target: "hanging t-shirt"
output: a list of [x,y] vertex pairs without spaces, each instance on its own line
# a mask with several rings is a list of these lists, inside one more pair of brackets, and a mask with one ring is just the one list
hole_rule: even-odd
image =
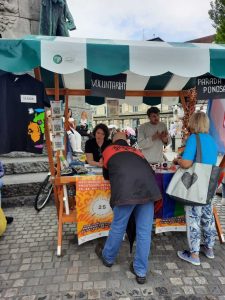
[[8,153],[14,151],[25,151],[35,153],[42,153],[44,132],[44,106],[50,107],[49,101],[46,95],[43,83],[27,74],[19,75],[8,73],[0,76],[0,150],[0,154]]

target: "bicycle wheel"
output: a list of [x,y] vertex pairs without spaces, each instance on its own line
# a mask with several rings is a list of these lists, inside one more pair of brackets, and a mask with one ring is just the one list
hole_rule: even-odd
[[49,199],[53,188],[52,184],[50,180],[50,174],[48,174],[43,182],[40,187],[34,202],[34,206],[37,211],[39,211],[44,208],[44,207],[47,203]]

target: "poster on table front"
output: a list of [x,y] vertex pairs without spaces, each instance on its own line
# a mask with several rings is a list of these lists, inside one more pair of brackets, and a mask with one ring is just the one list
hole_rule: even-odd
[[166,232],[175,232],[173,231],[181,232],[186,231],[186,227],[185,216],[178,216],[180,217],[175,217],[163,219],[156,219],[155,222],[155,232],[156,234]]
[[77,226],[78,246],[88,241],[108,235],[113,217],[113,213],[109,203],[110,199],[110,186],[109,181],[104,180],[103,176],[98,176],[81,176],[76,179],[76,200],[77,222]]
[[217,144],[218,152],[222,154],[225,154],[225,98],[223,99],[218,99],[210,100],[208,103],[208,114],[210,121],[210,133],[215,140],[216,144]]

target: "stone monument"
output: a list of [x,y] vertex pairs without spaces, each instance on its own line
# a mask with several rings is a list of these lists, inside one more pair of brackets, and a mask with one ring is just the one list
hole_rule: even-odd
[[0,33],[3,38],[20,38],[26,35],[33,34],[38,34],[40,9],[41,0],[0,0]]

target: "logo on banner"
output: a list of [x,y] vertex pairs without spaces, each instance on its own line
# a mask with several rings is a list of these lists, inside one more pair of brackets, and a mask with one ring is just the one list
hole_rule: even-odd
[[59,64],[62,62],[62,56],[60,55],[55,55],[53,58],[54,63]]
[[126,86],[127,76],[126,74],[120,74],[112,76],[105,76],[99,75],[95,73],[92,73],[91,78],[91,96],[108,97],[110,98],[125,99]]
[[217,99],[225,98],[225,79],[218,78],[210,75],[206,76],[204,76],[198,77],[196,83],[197,95],[197,99],[202,100],[210,99],[214,99],[219,98]]

